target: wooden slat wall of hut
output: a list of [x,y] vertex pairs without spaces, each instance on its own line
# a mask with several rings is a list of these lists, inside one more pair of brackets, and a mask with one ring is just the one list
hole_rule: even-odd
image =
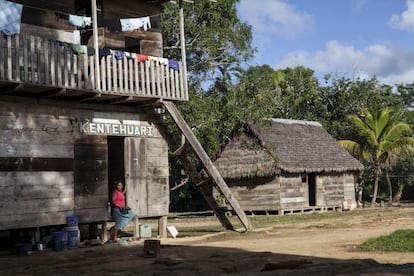
[[292,175],[281,175],[280,178],[280,200],[282,209],[299,208],[306,207],[309,205],[308,190],[308,182],[302,182],[302,179],[300,175],[296,176]]
[[341,206],[344,200],[350,200],[355,201],[354,179],[352,175],[344,174],[334,174],[330,175],[326,175],[320,176],[321,181],[323,185],[325,197],[325,201],[327,205],[334,205]]
[[148,192],[148,202],[149,206],[148,211],[148,216],[164,216],[168,215],[169,205],[169,176],[168,153],[168,146],[164,139],[157,138],[152,139],[147,139],[147,149],[146,160]]
[[[137,30],[126,32],[112,32],[105,28],[102,27],[98,29],[98,42],[100,48],[106,47],[116,49],[124,49],[129,48],[132,52],[136,52],[141,54],[153,56],[162,57],[163,53],[162,44],[162,34],[158,32],[153,32],[147,31]],[[82,32],[82,44],[89,45],[87,46],[93,47],[93,35],[92,31]]]
[[14,2],[22,4],[27,6],[34,7],[41,9],[45,9],[58,11],[66,13],[72,13],[75,9],[75,1],[73,0],[56,0],[52,1],[48,0],[35,0],[37,1],[29,0],[11,0]]
[[169,175],[168,162],[168,147],[165,141],[159,138],[126,138],[125,143],[125,159],[126,181],[128,189],[127,196],[127,203],[139,217],[155,217],[168,215],[169,199],[169,184],[168,179]]
[[52,107],[42,107],[17,103],[0,102],[0,109],[0,188],[2,192],[3,198],[0,204],[2,211],[0,215],[0,229],[8,229],[58,224],[65,223],[66,215],[72,214],[74,201],[73,184],[73,151],[72,134],[73,128],[70,117],[64,112],[59,113]]
[[[24,6],[22,13],[21,23],[49,28],[57,30],[72,31],[77,28],[69,23],[68,19],[64,19],[58,16],[55,11],[53,4],[45,9],[32,8],[33,5],[29,6]],[[49,1],[49,3],[57,2],[59,1]],[[31,34],[34,35],[36,34]]]
[[105,220],[107,216],[106,209],[108,197],[108,179],[107,140],[106,136],[82,136],[76,139],[74,149],[74,185],[75,200],[74,213],[78,215],[80,222],[96,222]]
[[237,200],[243,210],[248,211],[253,211],[276,210],[280,209],[280,185],[277,178],[271,178],[253,179],[225,180],[230,189],[232,194]]
[[161,12],[161,5],[156,3],[152,3],[148,1],[144,2],[145,1],[123,0],[103,0],[102,5],[104,12],[104,18],[126,18],[141,17],[160,14]]

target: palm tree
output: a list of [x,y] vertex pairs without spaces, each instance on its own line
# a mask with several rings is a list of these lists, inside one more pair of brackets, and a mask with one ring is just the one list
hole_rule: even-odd
[[[387,170],[402,151],[414,151],[414,138],[406,135],[411,135],[411,129],[409,125],[402,121],[403,112],[388,108],[371,112],[365,112],[364,117],[361,118],[356,115],[351,115],[348,117],[356,129],[361,138],[359,142],[348,140],[342,140],[338,141],[340,145],[349,151],[354,156],[365,160],[372,163],[374,170],[374,189],[371,206],[375,205],[378,189],[378,182],[384,166]],[[393,191],[389,188],[392,195]],[[389,186],[391,186],[390,181]]]

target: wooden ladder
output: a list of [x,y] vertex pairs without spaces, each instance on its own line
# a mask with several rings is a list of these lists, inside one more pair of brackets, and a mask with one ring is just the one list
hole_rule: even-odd
[[[179,111],[173,102],[163,101],[161,108],[155,108],[147,113],[152,113],[152,118],[159,127],[158,129],[166,140],[170,147],[175,147],[176,149],[174,153],[178,158],[195,185],[200,191],[210,207],[215,213],[218,219],[225,229],[230,230],[235,230],[229,218],[217,202],[212,191],[212,187],[217,186],[237,216],[245,229],[247,231],[252,229],[251,223],[237,201],[232,195],[230,190],[215,166],[195,136]],[[185,143],[181,145],[174,137],[166,120],[166,116],[165,109],[168,113],[186,139]],[[192,154],[200,160],[203,170],[199,171],[191,161],[190,154]],[[153,111],[158,110],[158,112]]]

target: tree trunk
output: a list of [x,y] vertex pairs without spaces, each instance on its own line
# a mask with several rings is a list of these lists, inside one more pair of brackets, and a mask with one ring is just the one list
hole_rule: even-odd
[[403,191],[405,187],[405,184],[400,182],[398,186],[398,189],[393,198],[393,201],[396,202],[400,202]]
[[376,167],[374,170],[374,187],[373,196],[371,202],[371,207],[374,207],[376,203],[377,194],[378,190],[379,173],[379,171]]
[[391,205],[392,205],[393,197],[392,189],[392,185],[391,180],[389,176],[388,170],[386,170],[386,178],[388,186],[389,194],[389,200],[388,204]]

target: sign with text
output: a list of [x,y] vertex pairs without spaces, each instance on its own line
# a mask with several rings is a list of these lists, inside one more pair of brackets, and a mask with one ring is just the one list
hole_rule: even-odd
[[104,119],[93,119],[92,121],[80,122],[80,132],[84,134],[91,135],[121,136],[137,136],[146,137],[153,136],[153,126],[149,125],[141,125],[139,121],[127,120],[123,120],[122,122],[118,120]]

